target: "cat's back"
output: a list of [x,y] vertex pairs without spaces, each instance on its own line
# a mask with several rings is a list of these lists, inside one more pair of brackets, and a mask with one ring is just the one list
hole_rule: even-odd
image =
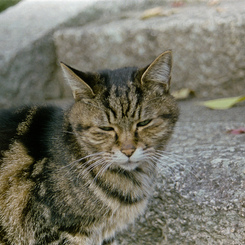
[[26,108],[16,109],[4,109],[0,110],[0,157],[2,157],[2,154],[9,149],[9,145],[13,142],[15,137],[16,137],[18,126],[21,122],[25,121],[25,119],[29,109],[28,107],[24,107]]
[[39,153],[43,149],[44,145],[44,138],[48,136],[49,129],[52,125],[57,113],[59,114],[61,113],[61,109],[51,106],[26,106],[22,107],[9,109],[4,109],[0,110],[0,160],[6,152],[10,150],[11,146],[18,141],[18,144],[24,146],[29,154],[35,154],[34,149],[38,149]]

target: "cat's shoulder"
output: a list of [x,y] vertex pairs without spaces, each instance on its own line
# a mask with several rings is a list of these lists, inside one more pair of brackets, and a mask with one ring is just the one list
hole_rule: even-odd
[[49,105],[37,106],[33,105],[33,106],[28,105],[26,106],[17,107],[6,109],[0,109],[0,128],[16,128],[18,125],[20,123],[32,118],[32,119],[37,118],[42,121],[42,119],[52,118],[55,114],[62,114],[63,110],[59,107],[53,105]]
[[25,106],[7,109],[0,109],[0,135],[1,141],[5,141],[5,140],[13,137],[17,134],[22,134],[27,128],[29,129],[31,128],[36,130],[34,131],[40,131],[41,128],[46,127],[54,121],[59,119],[62,115],[63,111],[60,107],[49,105],[43,106]]
[[0,159],[1,157],[1,153],[8,149],[10,144],[17,140],[20,142],[25,142],[26,147],[28,144],[28,149],[36,148],[40,150],[43,139],[58,125],[57,121],[62,120],[63,110],[59,107],[47,105],[43,106],[24,106],[15,108],[5,109],[0,109]]

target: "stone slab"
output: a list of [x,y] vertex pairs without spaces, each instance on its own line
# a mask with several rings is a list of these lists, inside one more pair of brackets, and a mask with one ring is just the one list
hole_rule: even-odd
[[[8,9],[0,14],[0,70],[0,106],[13,105],[32,102],[42,101],[47,98],[46,93],[51,94],[51,98],[60,97],[60,93],[59,83],[50,84],[56,65],[55,49],[52,38],[53,31],[62,26],[70,25],[71,20],[81,13],[92,4],[96,0],[86,1],[67,0],[57,1],[29,0],[24,0],[14,6]],[[85,13],[83,21],[87,22],[91,17]]]
[[218,5],[208,5],[207,3],[189,4],[179,8],[171,8],[164,6],[162,16],[158,16],[142,20],[143,10],[134,10],[119,14],[116,20],[108,22],[95,22],[82,27],[57,31],[54,36],[57,55],[58,59],[63,61],[81,70],[95,70],[105,68],[115,68],[134,65],[145,66],[162,52],[168,49],[172,49],[174,58],[173,73],[173,88],[178,89],[187,87],[193,89],[196,93],[198,97],[210,97],[238,95],[245,92],[245,48],[244,44],[245,36],[245,1],[237,0],[239,1],[220,1]]
[[234,115],[242,114],[245,108],[245,104],[227,111],[213,111],[197,106],[191,102],[183,102],[181,106],[181,116],[172,139],[167,150],[161,158],[158,165],[159,169],[159,176],[156,182],[156,188],[146,212],[135,225],[130,227],[128,231],[119,236],[120,244],[125,245],[131,244],[138,245],[172,245],[195,244],[199,245],[220,244],[225,245],[234,244],[239,245],[244,244],[245,238],[245,194],[244,190],[245,180],[245,134],[233,135],[226,133],[230,129],[245,126],[244,115],[235,119]]
[[[61,1],[25,0],[0,14],[0,46],[0,107],[4,107],[26,103],[34,103],[46,100],[67,97],[71,95],[70,90],[65,87],[63,79],[60,75],[59,61],[61,60],[83,70],[92,70],[105,67],[113,68],[128,65],[136,65],[145,66],[161,52],[172,47],[174,55],[173,84],[174,89],[189,87],[196,91],[197,97],[206,97],[229,96],[242,94],[245,89],[244,74],[244,47],[243,43],[244,35],[244,0],[233,1],[221,0],[216,4],[208,6],[207,1],[186,1],[185,5],[179,8],[170,8],[172,1],[159,1],[135,0],[122,2],[118,0],[110,1],[65,0]],[[153,8],[160,5],[163,9],[163,15],[144,20],[140,19],[145,9]],[[53,40],[53,34],[56,30],[77,25],[76,29],[63,30],[55,34]]]
[[121,10],[131,8],[128,6],[148,5],[147,0],[137,0],[123,1],[117,0],[113,1],[107,0],[43,0],[22,0],[21,2],[5,11],[0,14],[0,44],[1,48],[0,53],[0,107],[6,107],[29,103],[39,103],[45,100],[56,99],[64,97],[63,79],[56,79],[55,73],[59,66],[59,60],[57,60],[53,38],[53,34],[55,30],[66,27],[81,26],[97,20],[102,23],[102,19],[106,16],[117,16]]

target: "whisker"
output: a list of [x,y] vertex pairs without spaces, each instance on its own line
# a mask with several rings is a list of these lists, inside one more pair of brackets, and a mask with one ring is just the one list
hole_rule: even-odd
[[173,162],[177,162],[182,165],[190,163],[184,158],[184,157],[171,152],[163,151],[158,150],[157,152],[156,150],[156,154],[162,158],[171,160]]
[[85,159],[88,158],[96,156],[99,156],[104,154],[104,152],[97,152],[99,153],[95,153],[87,155],[86,156],[76,160],[72,162],[67,165],[66,165],[63,167],[61,168],[66,168],[76,163],[80,162]]
[[151,161],[149,163],[153,165],[153,167],[157,168],[157,170],[161,171],[162,170],[159,165],[159,158],[158,158],[154,156],[150,156],[146,159],[149,159]]
[[105,161],[102,159],[94,160],[94,159],[91,161],[95,161],[93,163],[83,170],[84,174],[85,172],[88,173],[94,169],[101,164],[101,162]]
[[69,170],[68,168],[67,173],[71,171],[76,167],[76,169],[77,171],[84,167],[85,164],[88,164],[94,161],[96,161],[100,159],[100,157],[98,156],[96,157],[94,157],[94,158],[87,161],[83,164],[79,165],[78,165],[74,163],[79,163],[79,161],[75,161],[71,163],[67,166],[63,167],[66,168],[64,167],[69,167]]
[[86,178],[92,170],[99,166],[103,165],[105,162],[105,160],[100,158],[100,159],[97,160],[86,168],[82,170],[83,171],[79,174],[78,178],[82,177],[81,176],[82,174],[84,178]]
[[[75,172],[78,172],[78,176],[77,179],[80,178],[81,175],[88,172],[85,167],[86,165],[90,164],[90,163],[95,161],[96,162],[101,159],[101,155],[105,154],[103,153],[105,152],[98,152],[96,153],[90,154],[83,157],[72,162],[67,165],[62,167],[61,169],[63,169],[67,168],[65,175],[68,175],[72,170],[75,174]],[[89,165],[87,168],[87,170],[91,171],[90,168],[92,169],[94,165]],[[77,164],[80,163],[80,162],[85,159],[89,159],[89,160],[88,160],[82,164]],[[86,174],[85,178],[87,176]],[[92,158],[90,159],[88,158]],[[81,171],[82,169],[82,173]]]
[[101,168],[98,172],[94,178],[92,183],[100,176],[98,175],[103,175],[104,172],[109,168],[111,164],[106,161],[105,161],[101,164]]
[[105,153],[103,152],[97,152],[99,153],[94,153],[86,156],[75,161],[81,161],[87,158],[94,157],[95,156],[102,155]]
[[[174,170],[175,168],[169,164],[170,160],[173,161],[173,159],[171,157],[167,156],[165,156],[156,151],[157,152],[155,152],[151,154],[146,154],[146,159],[148,159],[150,164],[151,163],[154,164],[154,165],[160,173],[164,169],[168,169],[168,171],[171,171],[171,174],[174,174]],[[167,160],[165,164],[164,163],[164,162],[160,160]]]
[[88,185],[89,186],[93,184],[96,179],[97,179],[99,175],[101,175],[108,169],[111,164],[107,164],[109,163],[103,159],[99,159],[101,160],[96,161],[87,168],[85,169],[79,174],[78,179],[83,175],[83,178],[86,178],[92,170],[96,168],[97,167],[101,167],[96,175],[90,183],[87,183]]
[[[161,170],[169,168],[170,169],[175,169],[178,164],[178,168],[182,167],[183,168],[185,169],[197,179],[199,179],[200,181],[201,178],[197,176],[193,170],[193,168],[188,160],[183,157],[171,152],[163,151],[158,151],[157,154],[159,158],[159,163],[161,167]],[[166,162],[160,161],[161,160],[166,160]],[[175,164],[174,166],[171,164]]]

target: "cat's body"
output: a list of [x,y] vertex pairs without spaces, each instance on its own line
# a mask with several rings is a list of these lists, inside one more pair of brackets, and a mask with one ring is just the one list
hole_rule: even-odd
[[69,244],[90,245],[113,244],[116,231],[122,230],[144,212],[148,199],[152,192],[155,173],[155,163],[165,146],[171,135],[178,116],[178,111],[172,96],[168,94],[171,66],[171,53],[168,51],[159,56],[151,65],[144,69],[126,68],[113,71],[104,71],[94,74],[83,73],[62,64],[63,69],[73,92],[75,102],[69,109],[64,111],[59,108],[50,106],[38,107],[25,107],[9,110],[5,110],[0,113],[0,244],[10,245]]

